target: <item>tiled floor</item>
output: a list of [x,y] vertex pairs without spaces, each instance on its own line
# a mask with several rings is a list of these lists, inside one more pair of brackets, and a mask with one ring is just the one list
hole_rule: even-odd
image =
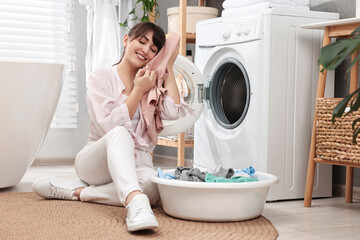
[[[353,203],[346,204],[344,198],[340,197],[321,199],[314,199],[311,208],[303,208],[303,200],[291,201],[283,201],[266,203],[263,215],[269,219],[278,230],[280,235],[278,240],[307,240],[322,239],[331,240],[340,239],[344,240],[349,239],[359,239],[360,233],[360,201],[355,199]],[[31,185],[34,179],[47,175],[51,175],[69,179],[78,179],[72,165],[65,166],[36,166],[29,169],[20,183],[13,187],[0,189],[0,193],[5,192],[27,192],[31,191]],[[161,167],[166,168],[163,164]]]

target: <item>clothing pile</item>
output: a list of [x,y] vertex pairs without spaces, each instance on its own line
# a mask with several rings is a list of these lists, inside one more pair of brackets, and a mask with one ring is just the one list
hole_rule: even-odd
[[239,170],[235,170],[231,168],[224,168],[221,166],[219,166],[214,169],[211,169],[206,171],[202,171],[198,168],[180,167],[176,167],[174,175],[168,174],[162,172],[161,168],[158,168],[157,175],[160,178],[179,180],[183,181],[200,182],[217,182],[228,183],[233,182],[231,183],[240,182],[251,182],[258,181],[258,179],[252,177],[255,173],[255,169],[252,167],[246,168]]
[[267,9],[272,8],[292,9],[296,10],[309,11],[310,0],[225,0],[222,5],[224,9],[222,12],[222,17],[227,17],[240,16],[256,14]]

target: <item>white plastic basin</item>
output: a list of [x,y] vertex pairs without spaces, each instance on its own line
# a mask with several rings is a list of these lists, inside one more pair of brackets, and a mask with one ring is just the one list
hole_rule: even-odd
[[[279,181],[277,177],[268,173],[256,172],[254,176],[259,182],[229,183],[187,182],[189,181],[171,180],[152,176],[150,180],[158,185],[164,211],[168,214],[175,217],[183,219],[203,221],[237,221],[246,220],[258,217],[262,214],[268,192],[270,186],[275,184]],[[174,175],[175,169],[162,171]]]

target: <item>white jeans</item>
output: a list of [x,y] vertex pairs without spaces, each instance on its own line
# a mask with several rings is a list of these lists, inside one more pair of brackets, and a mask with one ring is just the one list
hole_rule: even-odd
[[83,190],[80,195],[81,201],[93,202],[119,206],[124,206],[126,198],[131,191],[139,190],[147,195],[150,201],[151,205],[156,205],[160,200],[159,193],[156,185],[150,181],[150,176],[156,173],[153,167],[151,154],[134,148],[134,142],[129,132],[123,127],[115,127],[99,140],[90,142],[77,154],[75,161],[75,169],[80,179],[91,185]]

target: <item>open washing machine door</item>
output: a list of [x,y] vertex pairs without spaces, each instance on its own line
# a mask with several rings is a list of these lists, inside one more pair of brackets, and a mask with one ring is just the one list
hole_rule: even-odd
[[202,75],[193,62],[183,56],[179,55],[174,64],[174,73],[179,91],[185,102],[191,106],[195,112],[195,117],[188,112],[186,116],[173,121],[163,121],[164,129],[159,135],[164,137],[178,134],[183,132],[192,127],[202,113],[205,104],[210,111],[204,111],[212,116],[206,116],[216,121],[216,129],[219,127],[228,131],[236,129],[243,121],[248,111],[250,99],[250,85],[248,76],[244,67],[240,62],[233,58],[229,58],[220,62],[212,74],[212,77],[205,83]]
[[184,98],[184,101],[188,104],[194,109],[195,115],[194,116],[187,112],[186,116],[173,121],[163,120],[164,130],[158,135],[165,137],[175,135],[183,132],[192,127],[196,121],[200,116],[202,112],[203,106],[203,101],[201,97],[204,84],[204,81],[202,75],[198,69],[195,64],[185,57],[181,55],[179,55],[176,60],[173,68],[176,81],[179,91],[180,95]]

